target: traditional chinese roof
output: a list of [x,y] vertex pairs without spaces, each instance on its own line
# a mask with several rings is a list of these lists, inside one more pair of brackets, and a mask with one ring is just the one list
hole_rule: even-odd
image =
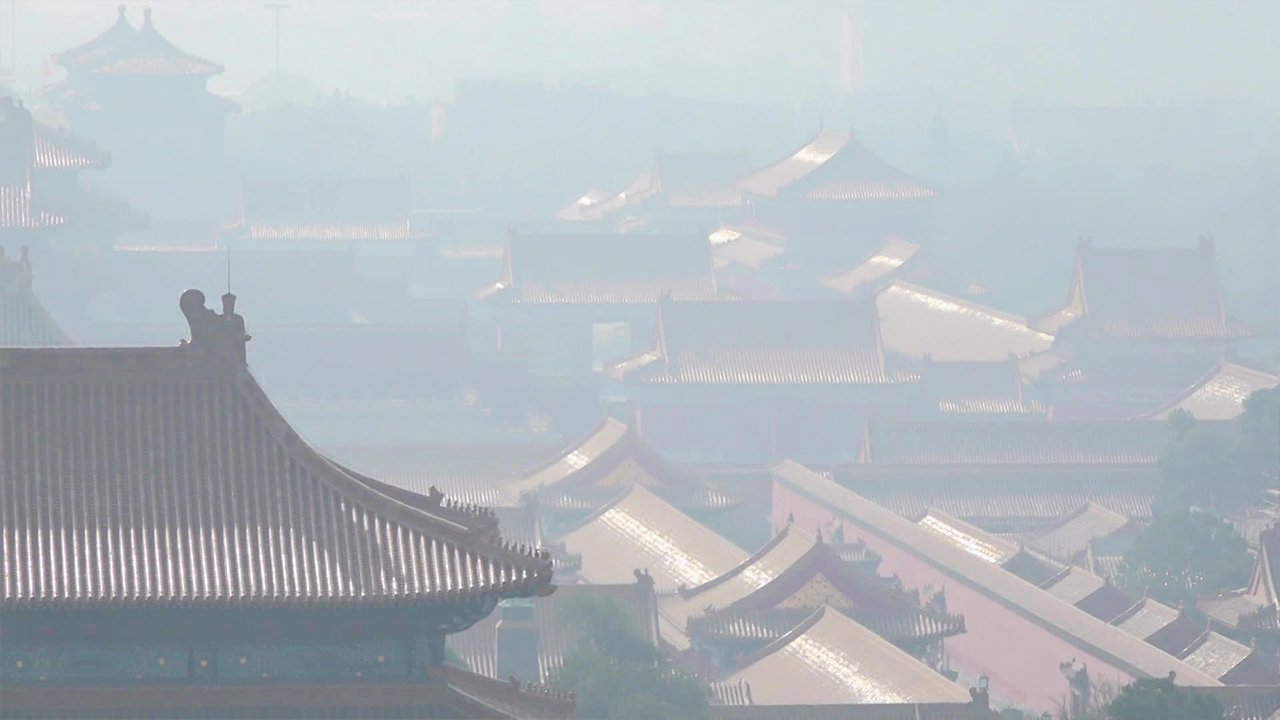
[[71,344],[69,340],[32,291],[31,263],[25,246],[17,259],[10,259],[0,245],[0,347],[45,347]]
[[33,203],[31,183],[26,182],[19,184],[0,184],[0,231],[15,230],[30,230],[55,227],[66,224],[67,218],[48,211]]
[[748,153],[678,153],[660,150],[656,152],[651,170],[638,175],[626,189],[616,194],[593,189],[555,214],[557,219],[568,221],[594,221],[624,210],[636,212],[640,206],[678,208],[721,208],[738,207],[744,204],[742,194],[733,184],[734,179],[749,170],[750,164]]
[[1225,717],[1236,720],[1280,720],[1280,686],[1270,685],[1253,686],[1245,685],[1236,685],[1223,687],[1197,688],[1198,693],[1210,695],[1219,701],[1226,712]]
[[142,24],[135,32],[125,19],[123,5],[117,22],[103,34],[83,45],[55,56],[56,60],[75,74],[155,76],[190,76],[207,77],[219,74],[224,70],[222,65],[184,52],[161,35],[153,26],[151,8],[144,8]]
[[921,358],[927,354],[939,361],[990,361],[1005,360],[1011,356],[1024,357],[1046,350],[1054,343],[1054,337],[1031,327],[1026,318],[997,310],[917,285],[896,281],[876,292],[876,303],[880,316],[881,331],[886,348],[910,357]]
[[652,349],[611,366],[607,371],[616,378],[633,382],[714,385],[881,385],[913,381],[916,376],[887,363],[880,342],[878,319],[871,302],[847,300],[744,301],[729,303],[660,302]]
[[865,462],[884,465],[1098,465],[1127,466],[1155,464],[1170,438],[1167,424],[1157,422],[999,420],[978,421],[898,422],[873,422],[867,426],[867,450]]
[[1219,684],[1217,680],[1170,655],[1064,602],[1007,571],[973,555],[936,532],[924,528],[797,464],[787,461],[773,467],[775,481],[802,492],[850,517],[867,531],[894,545],[905,548],[949,577],[1016,609],[1022,615],[1084,649],[1138,676],[1166,677],[1172,670],[1181,684],[1211,686]]
[[561,538],[568,550],[582,555],[583,563],[580,575],[587,583],[624,583],[634,578],[633,570],[642,569],[651,573],[658,593],[669,593],[681,587],[693,587],[712,580],[732,570],[749,556],[732,543],[679,510],[642,485],[633,484],[614,501],[592,514]]
[[667,295],[679,300],[715,300],[718,294],[710,247],[700,234],[676,235],[646,235],[570,233],[551,235],[510,233],[505,246],[501,276],[475,293],[478,298],[530,304],[650,304]]
[[79,71],[91,67],[100,62],[103,57],[111,54],[136,37],[138,30],[126,19],[126,5],[120,4],[118,8],[118,16],[116,22],[94,38],[73,48],[54,54],[52,60],[70,71]]
[[917,199],[935,197],[938,193],[934,188],[894,167],[873,153],[850,134],[820,130],[817,135],[793,153],[739,179],[736,186],[745,193],[769,198],[785,196],[824,201],[849,201],[895,199]]
[[903,465],[841,465],[833,474],[840,483],[906,518],[917,518],[930,507],[985,527],[995,527],[1012,532],[1041,533],[1063,517],[1091,501],[1131,518],[1151,518],[1153,498],[1161,481],[1158,469],[1153,465],[1125,466],[1089,465]]
[[1223,305],[1213,240],[1202,238],[1195,247],[1127,248],[1101,248],[1084,239],[1079,246],[1068,298],[1063,309],[1041,319],[1036,325],[1052,333],[1061,326],[1072,337],[1179,340],[1236,338],[1254,334],[1253,330],[1228,318]]
[[964,632],[963,617],[920,608],[911,603],[903,593],[896,592],[875,577],[856,570],[840,557],[840,549],[789,526],[746,562],[727,575],[682,592],[679,598],[663,603],[664,612],[684,616],[687,635],[705,640],[772,641],[780,638],[824,604],[839,610],[880,636],[897,643],[944,637]]
[[546,593],[550,588],[551,562],[545,553],[517,549],[499,539],[487,511],[444,502],[443,495],[391,497],[378,482],[330,462],[297,436],[248,372],[243,359],[243,321],[234,313],[213,314],[197,291],[187,291],[181,304],[192,326],[193,341],[181,347],[0,349],[0,403],[6,416],[28,417],[32,422],[5,424],[3,482],[17,509],[3,516],[4,607],[138,605],[372,605],[425,603]]
[[241,217],[230,229],[248,241],[270,243],[294,241],[345,241],[368,242],[406,240],[424,237],[425,233],[413,227],[410,218],[408,181],[404,178],[317,179],[316,180],[242,179]]
[[1222,364],[1218,350],[1124,354],[1080,352],[1039,372],[1037,384],[1042,398],[1056,420],[1113,420],[1152,419],[1154,409],[1168,408],[1191,391]]
[[1051,528],[1033,540],[1031,546],[1040,551],[1065,562],[1072,562],[1080,555],[1090,549],[1094,541],[1111,535],[1130,525],[1131,519],[1094,502],[1087,502],[1074,512],[1065,516]]
[[890,277],[915,257],[920,248],[918,244],[894,237],[890,237],[885,240],[884,245],[856,265],[828,275],[822,279],[822,284],[831,289],[844,294],[849,294],[863,290],[874,283],[881,282]]
[[1193,417],[1203,420],[1231,420],[1243,413],[1245,400],[1254,392],[1280,386],[1280,377],[1274,374],[1250,368],[1224,360],[1187,390],[1181,397],[1149,414],[1151,418],[1166,419],[1177,409],[1191,413]]
[[109,166],[111,161],[111,152],[102,149],[91,142],[63,130],[56,130],[40,123],[33,123],[33,137],[34,147],[33,170],[74,169],[103,169]]
[[[564,615],[574,602],[585,598],[611,601],[621,608],[637,634],[656,645],[659,641],[657,623],[656,597],[652,585],[642,576],[632,582],[616,584],[566,585],[558,587],[552,596],[534,599],[533,621],[538,633],[538,660],[541,682],[549,682],[553,674],[563,663],[568,653],[574,650],[579,640],[573,624],[567,621]],[[495,611],[466,630],[447,636],[447,644],[466,664],[467,669],[491,677],[497,677],[498,664],[496,634],[500,613]]]
[[708,241],[712,247],[717,267],[723,267],[734,264],[757,269],[768,261],[785,253],[787,242],[786,238],[779,230],[755,225],[723,224],[708,235]]
[[750,685],[752,703],[761,705],[818,704],[869,704],[919,702],[966,702],[970,698],[966,691],[923,663],[836,610],[825,605],[786,635],[745,658],[723,681],[729,683],[744,682]]
[[923,364],[923,376],[937,402],[937,412],[946,415],[999,415],[1043,415],[1045,409],[1033,387],[1024,379],[1017,359],[978,361],[936,361],[926,354]]
[[639,484],[654,490],[684,487],[687,493],[693,493],[693,487],[702,483],[666,460],[643,440],[627,425],[613,418],[606,418],[589,436],[575,446],[566,449],[559,457],[520,478],[503,483],[503,491],[509,498],[517,499],[524,494],[538,494],[553,502],[557,496],[595,489],[609,493],[609,499],[616,495],[618,488],[626,485]]
[[458,668],[446,666],[424,669],[425,677],[355,682],[222,684],[210,683],[51,684],[5,686],[6,717],[75,719],[88,715],[116,720],[132,720],[160,716],[190,720],[219,720],[226,718],[337,720],[380,720],[387,718],[418,720],[445,717],[483,718],[487,720],[567,720],[576,716],[574,695],[519,681],[497,680]]

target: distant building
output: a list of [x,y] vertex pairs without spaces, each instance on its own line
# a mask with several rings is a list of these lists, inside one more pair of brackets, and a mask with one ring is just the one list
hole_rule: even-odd
[[127,21],[123,4],[116,22],[98,36],[78,46],[54,55],[53,61],[67,70],[68,78],[41,91],[42,98],[65,117],[73,130],[112,150],[114,162],[108,181],[111,188],[130,199],[161,223],[173,221],[214,222],[225,213],[230,190],[223,154],[223,130],[226,115],[239,109],[235,103],[207,91],[207,79],[224,71],[222,65],[182,51],[159,33],[153,24],[151,8],[144,9],[142,26],[135,28]]
[[0,347],[42,347],[67,345],[71,342],[32,291],[32,267],[27,248],[23,247],[17,258],[9,258],[4,247],[0,245]]

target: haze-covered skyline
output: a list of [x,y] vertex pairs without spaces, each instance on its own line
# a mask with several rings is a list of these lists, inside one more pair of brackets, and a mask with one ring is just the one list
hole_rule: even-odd
[[[826,101],[840,96],[842,12],[848,9],[862,29],[864,90],[923,95],[936,102],[1006,106],[1013,103],[1107,106],[1176,105],[1207,101],[1244,102],[1272,110],[1280,108],[1280,90],[1266,80],[1280,65],[1280,44],[1274,43],[1274,28],[1280,27],[1280,4],[1262,0],[1233,2],[1021,3],[987,0],[960,3],[925,0],[898,3],[815,0],[794,3],[736,2],[481,0],[439,2],[295,0],[282,16],[281,55],[282,71],[307,77],[320,88],[340,90],[377,103],[448,98],[457,79],[484,77],[560,84],[586,82],[632,93],[663,92],[699,98],[790,105]],[[274,18],[263,2],[164,0],[152,4],[158,29],[185,50],[222,62],[228,70],[210,83],[213,90],[234,97],[274,68]],[[50,55],[93,37],[115,20],[116,0],[12,0],[0,11],[0,21],[18,23],[0,35],[6,67],[16,41],[16,86],[25,91],[62,78],[62,70],[46,63]],[[140,24],[144,3],[130,3],[128,18]]]

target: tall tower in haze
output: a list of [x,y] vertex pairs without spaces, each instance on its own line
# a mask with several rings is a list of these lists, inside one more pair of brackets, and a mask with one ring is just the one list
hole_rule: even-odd
[[864,69],[863,28],[860,8],[861,0],[849,0],[844,5],[840,26],[842,35],[841,50],[841,88],[844,94],[854,94],[860,92],[864,85]]

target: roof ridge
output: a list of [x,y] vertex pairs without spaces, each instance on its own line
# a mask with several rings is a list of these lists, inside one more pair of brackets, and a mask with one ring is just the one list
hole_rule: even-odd
[[680,591],[682,599],[688,600],[693,598],[705,591],[720,585],[735,577],[751,566],[758,562],[787,537],[791,527],[790,522],[788,525],[778,532],[757,550],[729,571],[692,588],[687,588]]
[[894,286],[898,286],[949,301],[968,308],[981,311],[1008,321],[1022,324],[1030,330],[1051,337],[1055,336],[1051,333],[1047,333],[1032,326],[1028,317],[1008,312],[980,303],[962,298],[928,287],[896,278],[875,291],[877,296],[890,289]]

